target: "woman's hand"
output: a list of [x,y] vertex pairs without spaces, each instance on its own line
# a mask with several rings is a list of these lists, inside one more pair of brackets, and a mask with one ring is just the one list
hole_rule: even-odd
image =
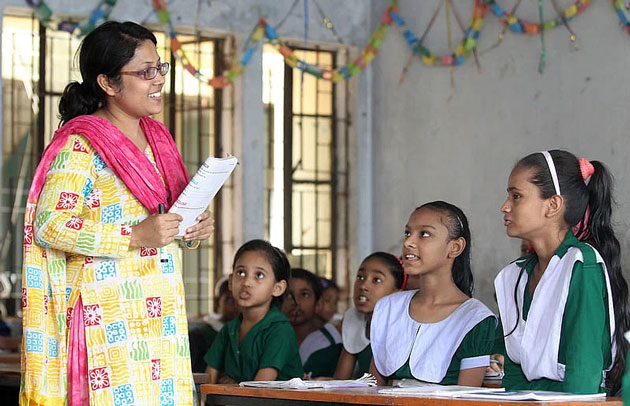
[[209,238],[214,230],[214,219],[211,214],[207,209],[195,219],[200,222],[195,225],[190,227],[186,231],[184,238],[185,241],[200,241]]
[[147,247],[152,248],[159,248],[167,245],[171,243],[178,232],[180,223],[183,219],[180,215],[172,213],[164,214],[153,214],[148,217],[137,225],[132,226],[131,240],[130,245],[131,248]]

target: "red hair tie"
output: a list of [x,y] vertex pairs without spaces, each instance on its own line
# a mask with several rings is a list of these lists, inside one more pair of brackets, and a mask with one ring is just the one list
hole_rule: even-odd
[[581,157],[578,161],[580,168],[581,174],[584,181],[585,181],[594,173],[595,169],[591,162]]

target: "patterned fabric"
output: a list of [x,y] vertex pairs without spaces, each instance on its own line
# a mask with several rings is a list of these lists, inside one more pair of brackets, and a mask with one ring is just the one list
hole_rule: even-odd
[[[25,222],[23,294],[24,322],[24,339],[20,404],[65,405],[67,389],[66,382],[68,328],[75,305],[80,295],[84,305],[83,318],[88,357],[88,374],[90,405],[189,405],[193,403],[193,384],[190,364],[187,325],[181,269],[181,252],[176,242],[165,247],[170,261],[161,266],[157,248],[129,249],[131,226],[145,219],[150,214],[83,135],[70,135],[51,163],[36,206],[29,200]],[[158,167],[149,146],[146,154],[156,172]]]

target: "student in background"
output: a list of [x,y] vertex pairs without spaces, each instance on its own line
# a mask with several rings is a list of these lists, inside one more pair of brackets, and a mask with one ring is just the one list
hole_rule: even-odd
[[232,290],[241,314],[221,329],[205,358],[208,365],[209,383],[235,383],[252,380],[286,380],[303,375],[295,334],[288,320],[279,310],[291,275],[290,265],[284,253],[267,242],[260,240],[251,240],[239,248],[235,255],[231,280]]
[[315,312],[316,304],[321,295],[321,286],[316,276],[309,271],[299,268],[293,268],[289,288],[289,298],[284,302],[283,310],[293,325],[300,346],[299,350],[306,377],[329,377],[333,375],[341,350],[341,335],[335,327],[328,323],[319,328],[315,319]]
[[189,321],[189,337],[192,371],[196,373],[202,373],[206,371],[207,366],[204,357],[210,348],[217,334],[225,324],[238,316],[238,308],[229,288],[229,284],[228,277],[223,277],[218,282],[215,290],[214,313],[206,316],[203,320],[197,321]]
[[406,278],[401,260],[392,254],[384,252],[375,252],[364,259],[359,268],[354,284],[353,301],[355,307],[347,310],[344,315],[342,326],[342,335],[343,347],[334,376],[335,379],[349,379],[353,377],[359,377],[368,372],[372,358],[372,352],[370,344],[370,325],[373,311],[376,304],[381,298],[404,288]]
[[321,288],[321,296],[317,302],[315,311],[316,317],[314,321],[318,327],[323,327],[326,323],[330,323],[337,312],[340,292],[339,287],[331,280],[322,277],[318,278]]
[[239,315],[239,310],[229,285],[229,276],[223,276],[217,283],[215,291],[214,314],[208,314],[204,319],[217,333],[227,323],[235,318]]
[[509,237],[525,239],[531,243],[534,252],[504,268],[494,280],[502,325],[498,330],[499,346],[497,350],[505,355],[503,385],[510,389],[547,390],[582,393],[617,392],[625,364],[628,345],[622,334],[630,328],[627,284],[621,273],[619,244],[611,224],[613,183],[611,174],[601,162],[579,159],[567,151],[555,150],[530,154],[516,164],[508,179],[508,196],[501,208]]
[[489,364],[497,319],[486,306],[472,297],[473,279],[470,263],[470,248],[471,240],[467,217],[458,207],[442,201],[436,201],[419,206],[412,212],[404,231],[405,237],[402,248],[404,269],[410,275],[418,275],[420,288],[416,290],[399,292],[382,298],[376,305],[373,313],[370,334],[373,357],[370,371],[377,379],[380,386],[392,379],[412,378],[426,382],[452,385],[481,386],[486,368]]

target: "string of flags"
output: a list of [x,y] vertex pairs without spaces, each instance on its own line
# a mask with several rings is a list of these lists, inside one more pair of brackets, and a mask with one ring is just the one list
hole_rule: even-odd
[[[286,64],[307,74],[336,83],[352,78],[364,70],[377,54],[392,25],[399,27],[411,53],[404,67],[400,79],[401,83],[411,63],[418,57],[426,66],[443,66],[452,69],[462,64],[472,52],[479,73],[481,69],[477,51],[477,44],[487,9],[500,20],[504,27],[496,44],[489,49],[495,48],[501,43],[507,30],[516,34],[541,35],[541,50],[539,70],[543,74],[546,58],[544,36],[546,31],[562,26],[568,30],[573,49],[577,49],[576,35],[568,23],[586,11],[592,0],[576,0],[563,10],[559,8],[556,0],[550,0],[557,15],[547,20],[543,19],[542,0],[538,0],[540,22],[532,22],[519,18],[516,12],[522,0],[517,0],[511,10],[506,10],[494,0],[474,0],[474,7],[468,26],[464,26],[453,0],[440,0],[425,31],[419,36],[408,28],[396,0],[392,0],[384,12],[376,28],[358,58],[344,66],[335,68],[323,67],[309,63],[299,58],[297,53],[283,40],[265,18],[260,19],[243,45],[241,53],[227,71],[210,78],[198,70],[187,56],[179,40],[165,0],[152,0],[153,8],[169,39],[171,51],[189,73],[199,80],[217,89],[227,88],[242,75],[251,59],[260,47],[260,42],[265,38],[283,56]],[[89,16],[78,23],[63,21],[54,22],[54,13],[44,0],[25,0],[40,21],[47,27],[67,32],[81,38],[108,19],[112,11],[118,0],[101,0]],[[446,11],[447,35],[449,52],[445,55],[436,55],[423,43],[443,5]],[[630,35],[630,3],[619,0],[610,0],[624,31]],[[462,38],[453,49],[451,38],[451,14],[453,14],[462,34]],[[335,30],[331,19],[325,15],[320,4],[314,2],[326,27],[341,41]],[[308,28],[305,20],[305,36]]]

